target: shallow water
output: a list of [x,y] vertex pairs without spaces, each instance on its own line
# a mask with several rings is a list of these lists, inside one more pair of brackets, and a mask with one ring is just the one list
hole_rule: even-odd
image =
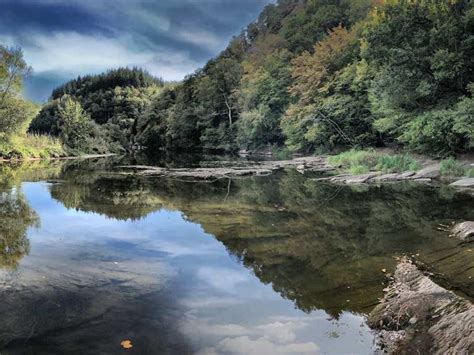
[[[387,283],[386,274],[394,271],[397,256],[408,254],[424,264],[441,284],[470,299],[474,296],[472,245],[460,243],[439,229],[439,225],[474,218],[473,197],[448,188],[411,184],[347,187],[324,184],[291,170],[267,177],[257,177],[202,183],[125,175],[115,166],[120,163],[110,160],[41,164],[12,168],[4,166],[0,169],[0,293],[0,353],[5,354],[28,353],[139,353],[264,354],[287,353],[370,354],[376,350],[374,335],[364,322],[366,316],[382,296]],[[134,347],[124,351],[119,343],[128,339]]]

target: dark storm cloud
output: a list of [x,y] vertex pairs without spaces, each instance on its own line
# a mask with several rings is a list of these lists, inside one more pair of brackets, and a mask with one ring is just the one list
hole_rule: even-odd
[[[78,75],[100,72],[118,66],[142,66],[153,74],[169,80],[178,80],[192,72],[225,47],[231,37],[238,34],[249,22],[255,19],[262,8],[269,0],[76,0],[0,0],[0,43],[22,47],[29,64],[33,66],[35,73],[28,83],[27,95],[36,99],[44,99],[44,88],[65,80]],[[34,92],[42,92],[35,97]]]

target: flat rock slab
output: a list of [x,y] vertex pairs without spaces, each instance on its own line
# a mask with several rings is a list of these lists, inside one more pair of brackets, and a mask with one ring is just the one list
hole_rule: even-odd
[[119,166],[118,169],[122,169],[138,175],[153,176],[162,176],[191,179],[206,180],[213,180],[223,178],[227,178],[249,176],[262,176],[269,175],[276,171],[286,168],[296,168],[301,172],[307,171],[316,172],[325,172],[335,169],[326,164],[326,157],[305,157],[291,160],[275,161],[266,161],[254,163],[250,163],[243,166],[216,167],[182,168],[168,168],[136,165],[124,166]]
[[455,225],[452,230],[453,235],[462,240],[467,242],[474,241],[474,222],[472,221],[467,221]]
[[426,167],[418,171],[415,176],[417,178],[424,178],[439,179],[441,176],[440,164],[438,162],[437,164],[433,164]]
[[402,259],[397,266],[392,284],[386,290],[385,298],[380,302],[369,315],[369,326],[379,331],[381,345],[390,353],[403,354],[474,354],[474,308],[471,302],[436,284],[407,259]]
[[474,187],[474,178],[465,178],[460,180],[453,182],[455,183],[450,184],[450,186],[459,187]]

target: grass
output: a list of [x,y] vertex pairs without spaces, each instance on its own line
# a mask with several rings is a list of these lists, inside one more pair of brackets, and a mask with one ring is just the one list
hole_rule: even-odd
[[445,176],[464,176],[465,173],[467,173],[465,167],[460,163],[453,158],[449,158],[442,160],[440,164],[440,170],[442,175]]
[[466,176],[470,178],[474,178],[474,168],[471,168],[466,171]]
[[64,152],[60,140],[46,135],[27,134],[23,135],[19,135],[13,136],[8,139],[2,139],[0,142],[0,157],[6,159],[13,159],[19,160],[31,158],[40,159],[40,158],[44,159],[63,156]]
[[416,170],[420,169],[420,164],[409,155],[407,154],[387,154],[379,153],[374,150],[351,150],[328,158],[329,165],[338,166],[354,175],[364,174],[370,171],[381,171],[385,173],[403,172],[410,170],[416,171]]
[[286,160],[291,159],[292,155],[290,150],[288,148],[284,147],[273,146],[272,149],[272,153],[274,157],[278,160]]

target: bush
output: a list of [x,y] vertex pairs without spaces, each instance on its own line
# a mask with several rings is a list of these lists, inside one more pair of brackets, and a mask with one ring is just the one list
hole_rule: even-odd
[[292,158],[292,154],[290,150],[288,148],[284,147],[273,146],[272,149],[272,153],[277,160],[287,160]]
[[349,169],[355,166],[365,166],[370,169],[376,167],[378,160],[378,154],[373,150],[349,150],[338,155],[329,157],[328,160],[329,164],[336,166],[341,166],[342,168]]
[[467,170],[466,175],[466,176],[470,178],[474,178],[474,168],[471,168]]
[[64,155],[64,153],[60,140],[46,135],[25,134],[27,135],[21,135],[13,136],[7,141],[5,140],[0,142],[0,156],[7,159],[16,159],[39,158],[46,158],[59,157]]
[[447,176],[463,176],[465,173],[465,169],[463,165],[454,159],[454,158],[450,157],[450,158],[442,160],[440,164],[440,170],[442,175]]
[[419,163],[412,158],[407,154],[401,154],[397,155],[383,155],[379,156],[378,161],[376,168],[378,170],[389,173],[400,172],[411,170],[418,170],[420,167]]
[[348,151],[338,155],[329,157],[328,162],[330,165],[339,166],[354,175],[366,173],[371,170],[378,170],[386,173],[391,172],[403,172],[409,170],[418,170],[420,167],[419,163],[407,154],[398,154],[394,155],[377,153],[375,150],[363,150],[359,151],[355,150]]
[[370,171],[369,167],[368,167],[364,165],[354,165],[356,166],[352,166],[349,170],[352,175],[356,175],[365,174],[369,172]]

